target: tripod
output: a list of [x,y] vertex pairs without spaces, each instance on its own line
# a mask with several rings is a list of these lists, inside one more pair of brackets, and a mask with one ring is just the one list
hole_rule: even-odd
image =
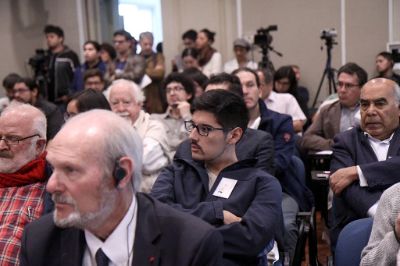
[[331,66],[331,51],[333,47],[334,44],[338,43],[334,42],[333,37],[329,37],[324,39],[326,40],[325,44],[327,48],[327,59],[324,71],[318,87],[317,93],[313,102],[312,108],[315,108],[315,105],[322,87],[323,83],[326,77],[328,79],[329,93],[329,95],[336,91],[336,85],[334,79],[334,74],[335,70]]
[[268,52],[269,50],[281,57],[283,56],[282,53],[281,53],[277,51],[272,47],[268,45],[269,46],[261,46],[262,60],[259,62],[258,67],[261,69],[269,69],[274,71],[275,69],[272,62],[269,59]]

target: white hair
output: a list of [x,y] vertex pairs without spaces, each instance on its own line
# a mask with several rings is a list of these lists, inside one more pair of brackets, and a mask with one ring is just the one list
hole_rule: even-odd
[[130,157],[134,163],[133,183],[135,191],[139,191],[141,181],[142,163],[142,143],[140,138],[135,129],[121,117],[111,111],[105,110],[95,109],[80,114],[70,119],[66,124],[67,127],[72,122],[76,122],[79,124],[84,124],[86,129],[92,125],[100,128],[102,134],[100,140],[100,144],[103,150],[99,154],[101,160],[103,165],[107,166],[107,170],[110,174],[115,166],[115,162],[124,156]]
[[5,108],[1,114],[2,117],[7,115],[25,117],[32,121],[32,131],[40,136],[40,138],[46,139],[47,121],[45,114],[39,109],[29,104],[23,103],[16,101],[12,101],[10,105],[6,108]]
[[395,81],[394,84],[394,90],[395,98],[397,103],[400,104],[400,87]]
[[108,100],[110,100],[110,98],[109,98],[113,89],[117,86],[123,86],[129,88],[136,101],[136,102],[140,104],[144,102],[145,98],[144,94],[141,88],[134,82],[130,80],[124,79],[118,79],[114,81],[113,81],[109,87],[107,88],[108,94]]
[[153,41],[154,43],[154,38],[152,33],[150,32],[142,32],[139,36],[139,41],[140,41],[146,38],[146,39],[150,39],[152,43]]

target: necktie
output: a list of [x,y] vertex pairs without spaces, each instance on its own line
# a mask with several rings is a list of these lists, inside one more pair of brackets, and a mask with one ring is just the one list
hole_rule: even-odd
[[108,266],[109,262],[109,260],[105,253],[103,252],[101,248],[99,248],[96,253],[95,258],[97,266]]

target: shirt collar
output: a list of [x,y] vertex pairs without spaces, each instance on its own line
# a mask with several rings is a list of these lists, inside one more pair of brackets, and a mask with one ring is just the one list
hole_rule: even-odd
[[132,257],[132,253],[134,241],[137,218],[137,202],[135,196],[133,196],[131,204],[127,212],[121,221],[107,239],[103,242],[88,230],[84,230],[87,246],[93,259],[98,249],[102,248],[103,252],[106,254],[110,261],[117,265],[122,265],[126,263]]
[[366,132],[363,132],[366,137],[367,135],[368,140],[376,143],[390,144],[390,142],[392,139],[394,135],[394,132],[391,134],[389,138],[382,140],[380,140],[371,136],[371,135]]

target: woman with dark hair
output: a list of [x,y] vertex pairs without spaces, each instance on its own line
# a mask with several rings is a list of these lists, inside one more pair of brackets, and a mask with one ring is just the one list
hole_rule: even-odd
[[297,90],[297,82],[296,75],[292,67],[293,66],[285,66],[281,67],[275,72],[274,77],[274,89],[272,89],[278,93],[289,93],[293,95],[296,99],[307,119],[309,119],[309,113],[307,104],[306,100],[301,98]]
[[198,97],[202,94],[204,93],[206,85],[207,85],[209,78],[205,75],[197,68],[192,67],[185,70],[183,72],[184,75],[193,81],[195,88],[194,98]]
[[215,50],[212,46],[214,42],[215,32],[211,32],[211,31],[205,28],[198,33],[196,41],[196,47],[199,51],[199,65],[203,73],[209,78],[212,74],[219,74],[222,70],[222,57],[220,53]]
[[198,68],[199,70],[199,64],[198,62],[199,54],[197,50],[193,48],[188,48],[184,49],[181,56],[182,60],[183,70],[185,70],[191,68]]
[[112,110],[108,102],[103,93],[96,91],[92,89],[86,89],[73,95],[68,103],[66,112],[64,116],[65,120],[67,120],[77,114],[94,109],[99,109]]
[[100,47],[100,52],[101,60],[106,64],[107,64],[115,60],[116,56],[116,52],[114,48],[111,44],[107,43],[102,43]]

